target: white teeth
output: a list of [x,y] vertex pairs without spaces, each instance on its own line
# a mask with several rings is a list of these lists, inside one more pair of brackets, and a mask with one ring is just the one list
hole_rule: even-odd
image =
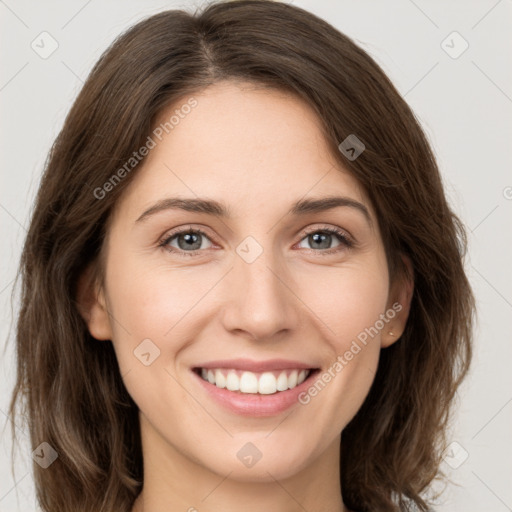
[[277,391],[284,391],[288,389],[288,379],[285,371],[281,372],[277,380]]
[[226,386],[226,379],[220,370],[216,370],[215,373],[215,385],[220,388],[225,388]]
[[258,379],[254,373],[250,372],[244,372],[240,379],[240,391],[243,393],[258,393]]
[[240,386],[240,380],[234,371],[230,371],[227,376],[226,382],[226,386],[228,390],[233,391],[238,391]]
[[301,370],[281,371],[276,378],[276,372],[270,372],[256,373],[247,371],[241,372],[233,370],[207,369],[202,368],[201,371],[202,378],[215,385],[220,388],[226,388],[231,391],[238,391],[245,393],[273,394],[277,392],[284,391],[291,389],[301,384],[310,375],[310,370]]
[[297,382],[298,372],[297,370],[293,370],[288,378],[288,384],[289,388],[292,388],[297,386]]
[[261,374],[258,385],[258,392],[261,394],[274,394],[277,390],[277,380],[273,374],[269,372]]

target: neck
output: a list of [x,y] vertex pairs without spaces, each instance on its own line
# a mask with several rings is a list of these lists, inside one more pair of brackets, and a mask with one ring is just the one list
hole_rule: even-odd
[[192,460],[154,432],[147,429],[148,424],[141,425],[142,438],[144,461],[144,482],[143,489],[134,504],[131,512],[160,512],[164,510],[182,510],[186,512],[201,512],[206,509],[210,512],[259,512],[263,510],[270,512],[319,512],[327,510],[334,512],[351,512],[344,506],[341,496],[341,489],[339,472],[340,438],[336,438],[324,451],[298,471],[274,476],[268,471],[261,471],[255,479],[249,480],[234,479],[229,475],[234,472],[228,468],[224,474],[215,473],[197,461]]

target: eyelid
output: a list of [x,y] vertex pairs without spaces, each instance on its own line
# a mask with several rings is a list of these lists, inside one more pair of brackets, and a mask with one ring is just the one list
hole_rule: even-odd
[[[180,255],[193,256],[205,251],[207,249],[198,249],[191,251],[185,251],[171,247],[168,244],[171,239],[181,234],[185,234],[190,232],[197,233],[207,238],[214,244],[221,245],[216,241],[216,237],[211,235],[207,232],[208,228],[199,227],[198,225],[188,224],[189,225],[177,227],[166,233],[159,239],[158,246],[163,248],[172,253],[176,253]],[[356,243],[354,237],[346,230],[337,226],[324,224],[311,226],[303,229],[300,235],[300,239],[293,245],[296,245],[303,241],[308,235],[320,232],[326,232],[340,238],[340,244],[345,246],[345,250],[354,247]],[[316,250],[314,249],[301,249],[308,252],[312,252],[321,255],[328,255],[337,253],[342,251],[337,247],[329,249]]]
[[345,239],[352,244],[355,244],[355,239],[350,232],[345,229],[338,226],[324,224],[319,226],[317,225],[310,227],[305,228],[302,232],[302,236],[301,240],[306,236],[313,233],[326,231],[325,232],[335,233],[341,236]]
[[[184,226],[179,226],[167,232],[159,238],[158,246],[164,246],[173,238],[178,235],[183,234],[190,233],[188,232],[198,233],[207,238],[213,243],[219,245],[217,241],[216,242],[216,237],[210,234],[208,229],[200,225],[188,224]],[[196,250],[194,251],[179,251],[182,252],[186,252],[190,254],[194,254],[195,252],[199,252],[202,250]]]
[[344,252],[354,249],[356,246],[356,241],[352,235],[346,230],[338,226],[326,225],[321,226],[323,227],[317,226],[308,227],[302,232],[300,240],[295,245],[299,244],[312,233],[327,233],[332,235],[338,239],[339,245],[333,248],[317,250],[313,249],[303,248],[302,251],[304,251],[308,254],[313,254],[316,256],[326,257],[334,255],[339,255]]

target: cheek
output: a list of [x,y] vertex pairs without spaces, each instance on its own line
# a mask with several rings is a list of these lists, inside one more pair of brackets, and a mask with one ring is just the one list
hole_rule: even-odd
[[332,380],[326,385],[332,388],[323,392],[325,396],[319,399],[323,401],[322,407],[330,411],[330,418],[326,415],[324,422],[332,421],[333,435],[343,430],[346,426],[358,412],[366,398],[373,382],[379,359],[380,351],[377,340],[373,340],[374,345],[363,346],[359,343],[360,349],[355,345],[343,353],[329,369],[328,374]]
[[177,355],[190,337],[190,323],[193,322],[194,306],[205,292],[204,287],[196,286],[190,281],[191,273],[165,271],[125,259],[121,264],[111,266],[108,285],[109,298],[112,308],[112,317],[113,343],[124,384],[141,411],[158,424],[158,418],[165,417],[169,408],[179,408],[187,399],[187,393],[175,382],[175,362]]
[[388,296],[387,280],[381,276],[370,276],[372,275],[358,276],[356,275],[349,278],[344,282],[344,290],[337,302],[337,310],[332,311],[335,332],[340,333],[340,349],[347,349],[346,344],[347,340],[352,340],[363,334],[376,323],[383,312],[384,314]]
[[[125,384],[129,392],[140,407],[156,407],[153,401],[163,388],[169,387],[173,389],[172,399],[186,400],[186,394],[180,397],[181,388],[175,383],[170,375],[175,375],[182,351],[187,347],[189,341],[194,341],[211,320],[211,311],[205,314],[202,300],[220,277],[211,273],[201,272],[198,267],[192,268],[171,269],[160,264],[150,265],[138,258],[131,260],[126,258],[117,265],[111,265],[107,286],[112,310],[113,343],[121,373],[125,377]],[[165,400],[160,395],[158,403],[169,403],[169,397]]]
[[211,286],[205,280],[205,276],[193,269],[161,269],[160,265],[154,266],[141,264],[137,260],[132,264],[127,259],[123,263],[111,269],[108,286],[112,307],[112,312],[118,322],[126,326],[124,331],[118,324],[115,328],[120,337],[125,337],[128,330],[134,341],[141,337],[154,337],[161,340],[170,338],[169,334],[187,315],[192,314],[194,307]]
[[350,341],[372,326],[385,311],[388,298],[388,284],[387,269],[378,258],[370,262],[364,262],[337,268],[331,267],[319,267],[314,271],[305,272],[296,280],[300,285],[297,294],[310,311],[314,312],[323,325],[322,331],[339,354],[343,353],[350,345]]
[[329,348],[327,356],[329,360],[328,366],[319,376],[314,389],[310,388],[303,398],[315,410],[313,414],[323,424],[332,424],[332,436],[341,431],[357,412],[364,401],[372,384],[379,360],[381,331],[386,324],[380,319],[385,315],[388,296],[388,287],[387,268],[380,260],[375,260],[375,264],[322,270],[325,274],[308,275],[301,278],[302,298],[307,305],[321,320],[318,324],[321,328]]

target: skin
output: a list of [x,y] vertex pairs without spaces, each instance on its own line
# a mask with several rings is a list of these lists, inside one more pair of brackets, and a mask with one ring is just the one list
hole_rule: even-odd
[[[339,469],[340,432],[358,411],[368,393],[377,368],[380,350],[398,340],[405,326],[412,289],[411,282],[390,283],[385,253],[374,209],[358,182],[336,162],[324,139],[319,119],[307,104],[293,96],[243,83],[221,82],[194,96],[199,103],[150,153],[117,204],[108,231],[105,250],[106,277],[102,287],[81,287],[83,314],[95,339],[112,340],[126,388],[139,407],[144,461],[144,487],[132,511],[157,512],[168,510],[223,512],[246,511],[293,512],[348,511],[342,502]],[[326,370],[349,349],[357,335],[375,323],[397,301],[404,307],[307,405],[296,404],[283,413],[268,417],[242,417],[213,402],[191,374],[190,368],[201,362],[239,357],[261,360],[280,358],[299,360]],[[166,209],[137,222],[140,215],[160,199],[173,196],[209,198],[226,203],[233,216],[223,220],[210,214]],[[303,198],[318,198],[330,195],[343,195],[367,206],[370,222],[358,209],[348,206],[297,216],[287,214],[293,202]],[[179,236],[170,243],[177,253],[157,245],[175,227],[204,229],[198,256],[180,256]],[[321,233],[324,227],[339,227],[356,243],[349,249],[333,235],[322,247],[303,232],[306,227]],[[132,351],[148,337],[161,353],[148,367],[140,362]],[[264,252],[250,265],[235,250],[250,234]],[[237,452],[250,441],[263,453],[261,459],[249,469],[237,457]],[[162,119],[169,119],[177,105],[162,113]],[[340,250],[330,255],[320,254],[330,249]]]

